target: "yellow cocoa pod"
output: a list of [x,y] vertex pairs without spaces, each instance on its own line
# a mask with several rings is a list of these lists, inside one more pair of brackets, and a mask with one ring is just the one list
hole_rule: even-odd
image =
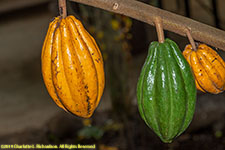
[[60,17],[57,17],[49,24],[49,28],[43,45],[41,57],[42,65],[42,73],[45,85],[50,95],[57,105],[66,111],[81,117],[86,118],[91,117],[94,111],[98,105],[104,90],[105,81],[103,61],[101,53],[94,39],[85,29],[80,21],[73,16],[69,16],[64,19]]
[[186,58],[190,65],[192,69],[195,76],[196,88],[204,92],[208,92],[213,94],[217,94],[223,92],[225,89],[225,63],[223,59],[211,48],[204,44],[199,44],[197,50],[193,50],[191,45],[187,45],[184,50],[183,53],[184,57]]

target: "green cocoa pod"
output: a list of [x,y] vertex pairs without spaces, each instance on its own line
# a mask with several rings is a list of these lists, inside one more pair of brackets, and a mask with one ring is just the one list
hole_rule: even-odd
[[183,56],[176,43],[169,39],[166,39],[164,43],[152,42],[149,48],[149,52],[142,69],[139,79],[137,87],[137,94],[138,106],[140,114],[142,118],[145,122],[160,138],[163,142],[167,143],[171,143],[174,138],[178,136],[183,132],[184,132],[192,120],[195,109],[196,97],[196,90],[195,81],[190,67],[188,63]]

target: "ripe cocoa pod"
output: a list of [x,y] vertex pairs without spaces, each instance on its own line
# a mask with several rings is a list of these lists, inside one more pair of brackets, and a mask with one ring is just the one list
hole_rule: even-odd
[[101,53],[95,41],[91,35],[87,32],[79,20],[72,16],[69,16],[64,19],[60,17],[57,17],[50,23],[48,31],[43,45],[41,58],[42,62],[42,73],[45,85],[50,95],[57,105],[66,111],[81,117],[87,118],[91,117],[91,116],[98,105],[104,90],[105,79],[104,74],[103,61]]
[[221,57],[212,49],[206,45],[204,44],[199,44],[197,50],[193,50],[191,45],[187,45],[184,50],[183,53],[184,56],[189,63],[194,73],[196,85],[197,89],[204,92],[208,92],[213,94],[217,94],[223,92],[225,89],[225,63]]

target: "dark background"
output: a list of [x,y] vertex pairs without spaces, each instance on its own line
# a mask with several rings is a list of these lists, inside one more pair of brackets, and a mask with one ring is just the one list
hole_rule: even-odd
[[[225,94],[212,95],[198,92],[198,96],[195,116],[188,130],[179,137],[171,144],[163,144],[155,134],[145,125],[144,121],[140,118],[136,103],[136,85],[139,74],[145,58],[147,54],[148,46],[150,42],[157,39],[154,27],[126,17],[72,2],[68,2],[68,12],[81,20],[86,28],[95,38],[102,51],[105,63],[106,81],[106,87],[101,101],[96,111],[91,119],[82,119],[71,115],[58,108],[48,95],[41,76],[40,59],[41,50],[43,42],[49,23],[54,17],[58,15],[57,0],[1,0],[0,3],[0,108],[0,144],[59,144],[63,143],[74,144],[95,144],[101,150],[128,150],[167,149],[188,149],[221,150],[225,149]],[[225,26],[225,18],[224,14],[225,4],[222,0],[157,0],[141,0],[144,2],[199,21],[216,27],[224,30]],[[182,51],[187,43],[188,45],[188,39],[167,31],[165,35],[175,41],[179,46]],[[225,53],[219,50],[218,53],[225,59]]]

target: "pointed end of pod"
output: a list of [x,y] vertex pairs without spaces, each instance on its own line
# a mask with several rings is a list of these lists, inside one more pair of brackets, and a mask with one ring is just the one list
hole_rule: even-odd
[[165,139],[161,138],[161,140],[164,144],[165,143],[169,144],[173,142],[173,140],[169,139]]
[[79,117],[87,119],[91,117],[92,117],[92,113],[91,115],[85,115],[79,116]]
[[86,113],[87,112],[81,113],[74,113],[70,111],[66,111],[73,115],[78,117],[86,119],[91,118],[94,112]]
[[[78,117],[82,118],[87,119],[91,117],[92,117],[93,114],[85,115],[87,114],[75,114],[71,112],[69,112],[71,114],[77,117]],[[69,111],[65,111],[67,112]]]
[[163,143],[168,143],[168,144],[173,142],[173,140],[175,137],[174,136],[170,137],[172,136],[167,136],[161,133],[159,134],[157,134]]

